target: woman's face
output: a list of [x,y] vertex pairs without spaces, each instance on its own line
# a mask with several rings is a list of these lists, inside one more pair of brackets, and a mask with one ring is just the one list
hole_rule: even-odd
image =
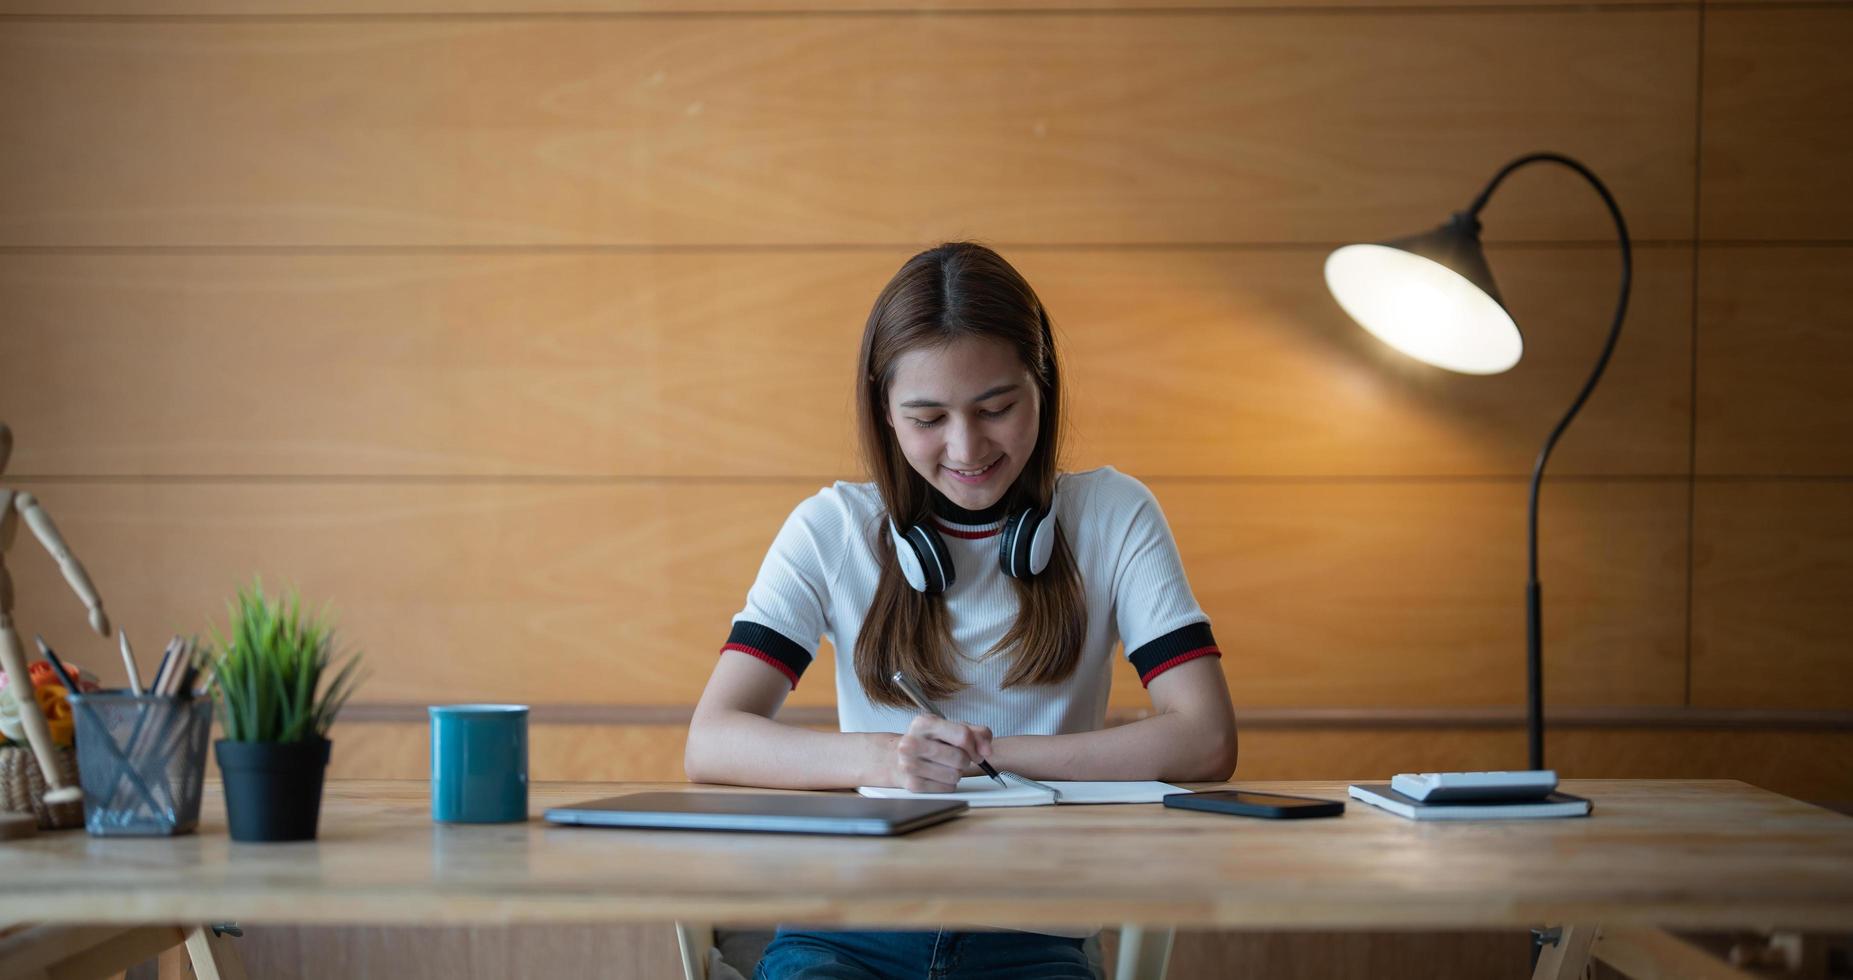
[[978,511],[996,503],[1021,473],[1035,447],[1039,426],[1039,392],[1031,375],[1009,344],[992,338],[963,338],[943,347],[912,350],[897,359],[888,393],[887,418],[910,465],[954,504]]

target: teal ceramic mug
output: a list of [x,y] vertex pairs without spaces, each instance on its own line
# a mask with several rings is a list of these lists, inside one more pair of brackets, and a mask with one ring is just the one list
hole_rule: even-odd
[[431,729],[431,792],[433,820],[450,823],[484,823],[517,822],[528,819],[528,706],[522,705],[465,704],[428,707]]

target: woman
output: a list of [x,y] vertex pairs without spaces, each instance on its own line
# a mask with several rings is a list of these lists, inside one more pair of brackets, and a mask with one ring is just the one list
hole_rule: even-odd
[[[691,722],[684,767],[694,781],[794,788],[897,786],[918,792],[950,791],[983,760],[1034,779],[1211,781],[1229,778],[1236,761],[1236,729],[1214,637],[1189,588],[1162,512],[1143,484],[1110,468],[1057,474],[1062,391],[1048,315],[1028,283],[994,251],[972,243],[952,243],[916,255],[887,283],[866,322],[858,369],[859,436],[872,483],[837,483],[800,503],[778,534],[739,613]],[[759,963],[765,980],[918,976],[1040,978],[1093,977],[1080,945],[1092,928],[1064,936],[1017,932],[835,933],[781,929]],[[835,682],[841,732],[827,733],[781,724],[773,716],[811,661],[823,635],[838,648]],[[1109,729],[1104,724],[1113,647],[1122,642],[1156,709],[1145,719]],[[950,721],[922,714],[889,679],[898,670],[909,675]]]

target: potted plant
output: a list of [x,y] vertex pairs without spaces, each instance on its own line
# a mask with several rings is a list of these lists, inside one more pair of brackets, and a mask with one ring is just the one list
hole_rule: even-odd
[[338,668],[333,628],[324,614],[304,619],[296,593],[270,601],[258,580],[228,603],[228,634],[214,633],[213,688],[224,737],[215,743],[215,753],[222,776],[231,838],[246,842],[308,840],[316,836],[323,781],[331,745],[326,733],[358,682],[359,652],[345,656]]

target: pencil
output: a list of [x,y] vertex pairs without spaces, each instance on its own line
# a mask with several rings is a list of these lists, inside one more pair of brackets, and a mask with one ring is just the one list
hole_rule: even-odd
[[126,635],[126,631],[119,628],[119,643],[121,655],[125,666],[127,681],[132,694],[140,696],[143,692],[135,660]]

